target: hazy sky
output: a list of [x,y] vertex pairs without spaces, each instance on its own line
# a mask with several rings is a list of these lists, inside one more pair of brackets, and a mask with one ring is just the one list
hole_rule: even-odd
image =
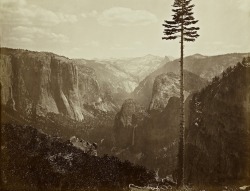
[[[164,19],[171,19],[171,6],[174,0],[0,0],[0,20],[1,46],[42,51],[48,51],[67,56],[71,58],[89,58],[126,57],[144,56],[142,55],[151,54],[163,56],[165,55],[179,57],[179,45],[178,41],[165,41],[161,40],[163,28],[162,25]],[[235,52],[250,52],[250,0],[192,0],[195,5],[194,11],[195,16],[199,21],[198,25],[201,29],[199,33],[201,36],[193,43],[187,43],[185,47],[185,55],[200,53],[206,55],[214,55]]]

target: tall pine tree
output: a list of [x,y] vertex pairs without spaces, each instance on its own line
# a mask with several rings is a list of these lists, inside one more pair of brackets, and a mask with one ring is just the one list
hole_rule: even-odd
[[198,33],[199,27],[192,26],[198,22],[193,16],[193,11],[194,4],[190,4],[192,0],[175,0],[173,6],[173,19],[170,21],[165,21],[163,25],[165,27],[164,32],[165,36],[161,39],[168,40],[174,40],[180,38],[181,49],[180,68],[180,135],[179,142],[178,165],[177,169],[178,171],[178,185],[183,186],[185,183],[184,178],[185,168],[184,164],[185,164],[184,158],[185,152],[185,127],[184,104],[184,78],[183,67],[184,45],[184,41],[191,42],[195,41],[196,38],[199,37]]

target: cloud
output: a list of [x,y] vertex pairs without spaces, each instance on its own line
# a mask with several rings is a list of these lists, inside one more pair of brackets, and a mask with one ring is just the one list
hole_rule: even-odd
[[129,26],[142,25],[146,25],[157,22],[157,17],[153,14],[145,10],[134,10],[129,8],[119,7],[114,7],[103,11],[103,13],[98,16],[98,21],[101,25],[108,26],[118,25],[119,26]]
[[33,44],[34,43],[32,39],[24,37],[19,38],[15,37],[9,37],[6,39],[4,40],[9,42],[7,43],[10,44],[21,45],[24,44]]
[[224,44],[222,41],[209,41],[204,43],[208,46],[220,46]]
[[73,23],[77,21],[77,16],[72,14],[66,14],[57,12],[57,13],[41,7],[35,5],[29,4],[24,0],[1,0],[0,13],[0,20],[1,24],[13,26],[21,25],[26,26],[34,25],[47,26],[52,26],[56,24],[65,23]]
[[87,14],[83,13],[80,15],[84,18],[87,18]]
[[135,40],[134,45],[138,46],[142,46],[144,44],[140,41],[136,41]]
[[95,10],[90,11],[92,12],[87,13],[83,13],[80,15],[84,18],[95,18],[98,14],[99,13]]
[[9,36],[4,36],[4,44],[7,45],[24,45],[28,43],[29,44],[41,43],[42,41],[44,44],[59,43],[64,43],[64,44],[69,42],[69,38],[66,36],[62,34],[58,34],[51,32],[48,30],[35,27],[31,27],[19,26],[18,27],[14,27],[12,31],[7,35]]
[[19,35],[23,37],[29,37],[35,40],[36,39],[45,39],[49,41],[56,42],[65,43],[69,42],[69,38],[66,36],[62,34],[57,34],[48,30],[35,27],[27,27],[19,26],[15,28],[14,27],[13,32],[17,35]]
[[250,1],[248,0],[237,0],[238,8],[240,10],[246,12],[250,12]]
[[230,1],[225,0],[226,3],[227,1],[227,5],[235,10],[235,9],[241,11],[241,13],[249,13],[250,15],[250,1],[248,0],[228,0]]
[[70,14],[66,14],[59,12],[54,12],[36,5],[29,3],[29,4],[24,0],[0,0],[0,23],[2,35],[3,39],[2,42],[5,46],[18,47],[26,47],[29,45],[38,46],[42,46],[46,45],[51,46],[54,44],[62,44],[69,43],[69,38],[63,34],[51,31],[53,26],[63,23],[73,23],[77,21],[77,16]]
[[98,14],[99,13],[95,10],[92,10],[88,15],[91,17],[96,17]]
[[6,5],[11,6],[16,5],[21,6],[19,5],[23,6],[26,5],[26,0],[1,0],[1,5]]
[[100,43],[99,42],[94,40],[95,41],[91,41],[84,44],[86,46],[95,47],[99,47],[100,45]]

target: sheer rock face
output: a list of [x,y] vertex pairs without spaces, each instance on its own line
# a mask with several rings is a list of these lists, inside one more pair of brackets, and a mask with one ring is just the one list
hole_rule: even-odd
[[127,99],[123,104],[121,110],[117,114],[115,118],[114,126],[115,136],[115,140],[116,144],[119,148],[123,148],[128,147],[135,144],[136,140],[135,141],[136,133],[136,127],[137,129],[139,123],[143,120],[144,112],[144,111],[135,101],[131,99]]
[[[152,98],[149,106],[149,110],[152,111],[152,110],[163,111],[171,97],[179,97],[180,92],[179,75],[172,73],[163,73],[155,78],[153,86],[152,94]],[[184,94],[185,98],[187,98],[189,94],[195,91],[197,91],[206,85],[206,81],[198,76],[189,72],[185,71],[184,74]]]
[[170,97],[178,97],[180,88],[179,83],[178,76],[173,73],[168,73],[166,74],[162,74],[156,77],[154,83],[153,87],[152,98],[151,102],[149,106],[149,110],[163,110],[166,106]]
[[250,112],[250,83],[250,67],[239,65],[231,71],[224,73],[223,78],[213,82],[202,91],[195,95],[190,102],[190,108],[189,127],[187,132],[186,145],[186,177],[187,181],[204,184],[205,183],[220,183],[224,182],[235,183],[239,182],[250,181],[250,151],[249,147],[250,143],[250,125],[249,120]]
[[75,64],[73,61],[67,58],[48,53],[42,53],[21,50],[5,49],[1,49],[1,78],[2,100],[1,104],[6,104],[10,98],[14,99],[16,109],[29,115],[34,112],[39,115],[45,115],[49,112],[60,113],[79,121],[83,120],[85,111],[84,106],[86,103],[101,108],[102,102],[98,83],[93,70],[85,66]]

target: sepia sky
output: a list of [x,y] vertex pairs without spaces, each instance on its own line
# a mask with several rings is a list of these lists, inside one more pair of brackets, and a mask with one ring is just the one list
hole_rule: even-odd
[[[162,25],[164,19],[171,19],[171,6],[174,0],[0,0],[0,40],[1,46],[6,47],[18,48],[41,51],[49,51],[72,58],[88,58],[131,57],[142,56],[148,54],[154,54],[154,55],[179,57],[179,45],[178,41],[165,41],[161,40],[163,28]],[[250,52],[250,0],[192,0],[195,5],[194,11],[195,16],[199,21],[198,25],[201,29],[199,32],[200,36],[195,43],[187,43],[185,47],[185,55],[189,55],[197,53],[208,55],[213,55],[236,52]]]

